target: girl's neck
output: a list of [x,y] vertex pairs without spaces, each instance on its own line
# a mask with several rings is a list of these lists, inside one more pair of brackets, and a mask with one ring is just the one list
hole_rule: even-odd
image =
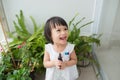
[[67,43],[65,44],[53,44],[53,47],[55,51],[59,53],[63,52],[67,45]]

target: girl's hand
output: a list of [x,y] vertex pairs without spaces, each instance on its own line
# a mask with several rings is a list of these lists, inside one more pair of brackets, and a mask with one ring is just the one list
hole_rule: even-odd
[[62,62],[60,70],[61,69],[62,70],[66,68],[67,67],[66,62]]
[[62,62],[63,61],[57,60],[56,61],[55,59],[54,64],[59,70],[61,68]]
[[66,66],[66,61],[62,62],[64,61],[57,60],[54,60],[54,63],[55,67],[62,70],[66,68],[67,64]]

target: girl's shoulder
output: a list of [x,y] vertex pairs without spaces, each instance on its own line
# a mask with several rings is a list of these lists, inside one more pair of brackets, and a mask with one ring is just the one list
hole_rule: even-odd
[[52,46],[52,44],[50,43],[46,44],[45,43],[45,48],[48,47]]
[[46,44],[45,45],[45,50],[49,52],[52,48],[52,44],[50,43]]
[[68,42],[67,45],[66,49],[64,50],[70,52],[71,53],[74,49],[75,45],[71,43]]
[[74,48],[75,44],[73,44],[69,42],[68,41],[67,47],[70,48]]
[[67,46],[75,46],[75,44],[69,42],[68,41]]

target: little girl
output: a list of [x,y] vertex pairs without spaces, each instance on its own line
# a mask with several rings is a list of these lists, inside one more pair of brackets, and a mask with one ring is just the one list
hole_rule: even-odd
[[[76,80],[78,77],[78,73],[76,65],[77,61],[76,52],[75,54],[74,48],[74,44],[72,44],[68,42],[67,43],[68,35],[68,26],[65,20],[60,17],[59,17],[55,16],[57,17],[53,17],[49,19],[48,19],[45,25],[44,32],[45,37],[48,42],[49,43],[45,45],[44,60],[43,64],[46,69],[46,73],[45,80]],[[61,55],[62,59],[63,60],[58,60],[59,55]]]

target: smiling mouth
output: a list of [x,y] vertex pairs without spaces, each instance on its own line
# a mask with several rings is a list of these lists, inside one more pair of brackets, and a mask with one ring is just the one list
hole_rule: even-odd
[[66,35],[65,37],[60,37],[60,40],[66,40],[67,39]]

